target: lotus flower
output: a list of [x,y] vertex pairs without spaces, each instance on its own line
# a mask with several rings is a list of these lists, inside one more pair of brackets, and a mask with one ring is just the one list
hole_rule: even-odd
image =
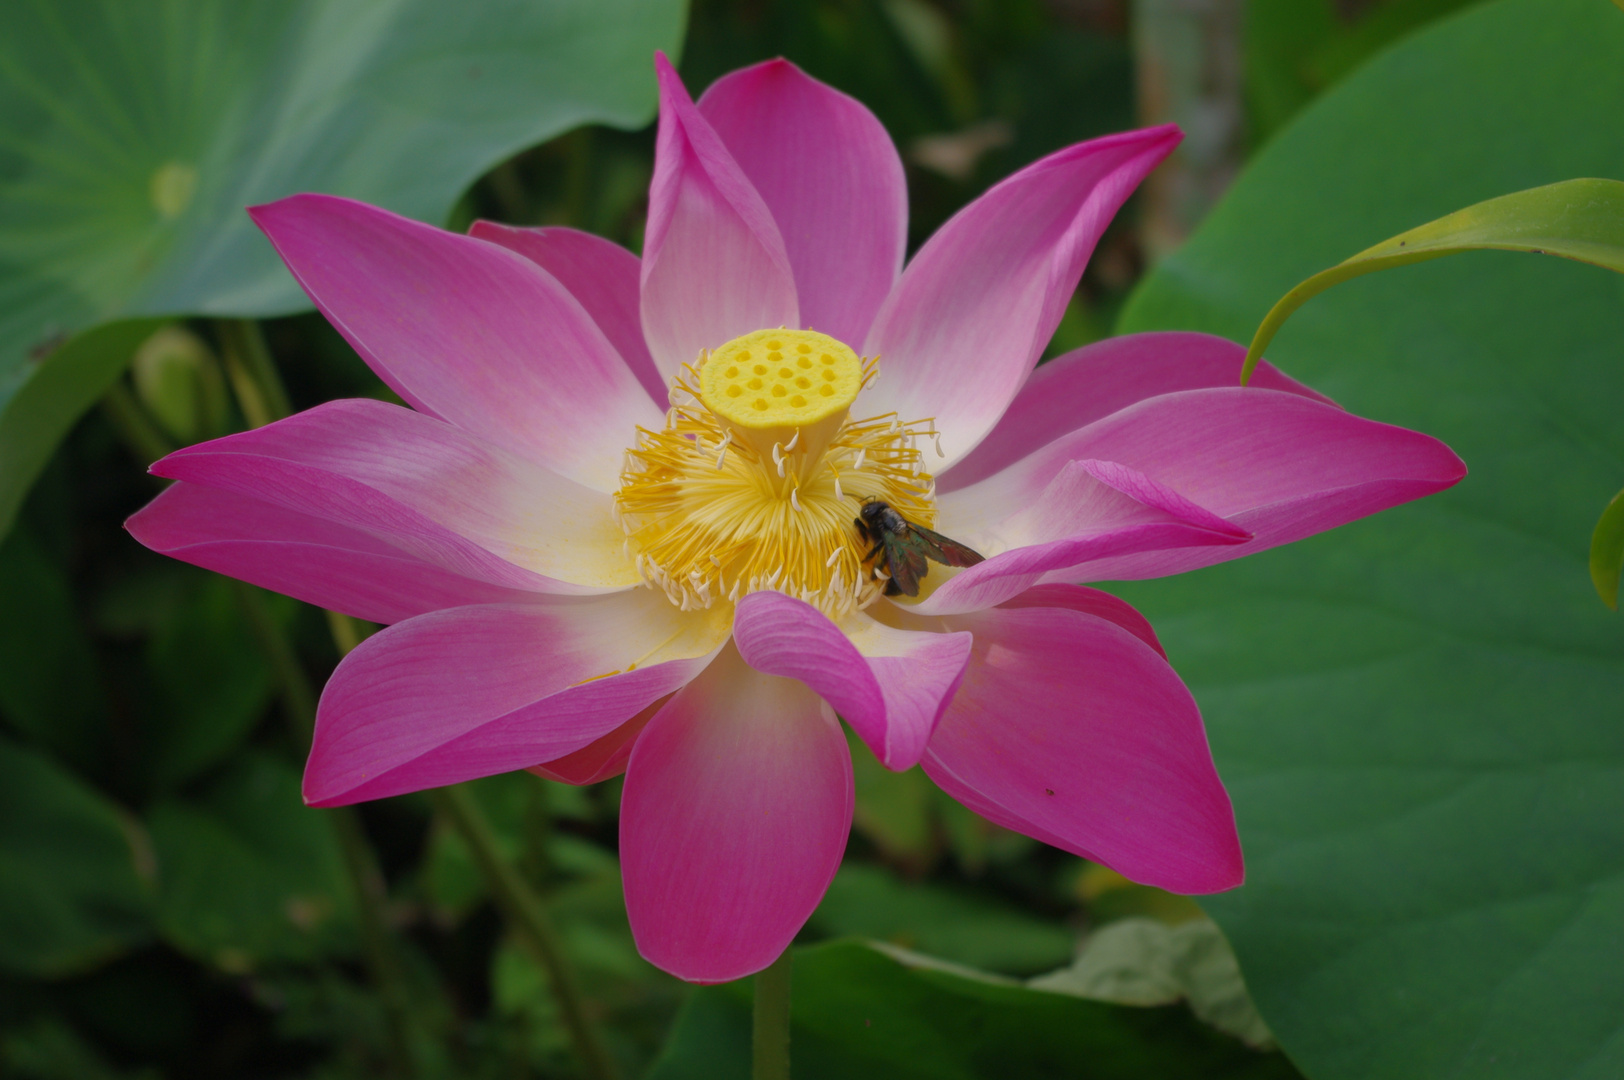
[[[576,230],[478,224],[459,236],[341,198],[303,194],[250,211],[314,303],[409,407],[347,399],[166,456],[152,471],[177,481],[128,523],[149,548],[388,627],[352,651],[325,686],[303,790],[310,805],[335,806],[523,768],[576,784],[625,773],[620,829],[626,903],[638,947],[653,964],[692,982],[731,980],[768,966],[813,912],[842,859],[853,811],[853,767],[837,714],[890,770],[922,769],[949,794],[991,821],[1169,890],[1205,894],[1242,882],[1242,850],[1197,708],[1144,618],[1122,601],[1079,582],[1168,575],[1247,555],[1451,486],[1465,470],[1448,448],[1428,436],[1356,417],[1265,364],[1249,389],[1237,386],[1241,347],[1184,332],[1119,337],[1035,366],[1107,221],[1180,136],[1167,126],[1096,139],[1054,153],[999,183],[949,221],[906,265],[904,169],[881,124],[862,105],[778,60],[726,75],[695,104],[662,56],[660,125],[643,257]],[[931,564],[916,596],[886,596],[885,563],[854,525],[862,504],[875,499],[987,557],[962,570]]]

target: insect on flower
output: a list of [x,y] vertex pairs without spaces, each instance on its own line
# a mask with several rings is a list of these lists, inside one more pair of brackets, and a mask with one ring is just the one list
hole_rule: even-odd
[[968,567],[983,561],[983,556],[970,548],[922,526],[910,523],[881,499],[871,499],[863,504],[854,524],[863,540],[875,545],[864,557],[865,562],[883,556],[874,569],[890,575],[884,595],[918,596],[919,581],[928,572],[928,559],[951,567]]
[[1452,485],[1464,467],[1434,438],[1356,417],[1265,364],[1246,389],[1237,385],[1244,348],[1203,334],[1144,334],[1108,340],[1036,365],[1105,226],[1132,189],[1179,141],[1172,126],[1107,136],[1056,151],[989,188],[906,260],[907,202],[902,161],[880,122],[859,103],[778,60],[723,76],[696,102],[659,56],[660,119],[642,255],[576,230],[477,223],[463,236],[332,195],[297,195],[250,211],[308,295],[407,407],[366,399],[331,402],[261,428],[182,449],[152,467],[175,482],[127,524],[151,548],[387,627],[350,652],[324,687],[302,791],[310,805],[338,806],[524,768],[573,784],[624,774],[619,848],[629,923],[646,959],[690,981],[734,980],[770,965],[810,916],[839,867],[852,821],[855,782],[844,724],[892,771],[918,766],[947,793],[987,819],[1159,887],[1194,894],[1233,888],[1244,877],[1239,835],[1196,705],[1138,611],[1084,582],[1166,576],[1286,543]]

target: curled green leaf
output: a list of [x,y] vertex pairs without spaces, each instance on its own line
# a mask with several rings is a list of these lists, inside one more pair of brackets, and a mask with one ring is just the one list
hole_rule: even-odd
[[1624,182],[1607,179],[1574,179],[1509,194],[1478,203],[1397,235],[1301,282],[1276,303],[1261,323],[1247,352],[1241,380],[1245,385],[1279,327],[1305,302],[1332,286],[1364,274],[1470,250],[1508,250],[1560,256],[1624,273]]
[[1592,536],[1589,561],[1591,577],[1601,599],[1610,609],[1617,610],[1621,575],[1624,571],[1624,490],[1621,490],[1609,503],[1600,516]]

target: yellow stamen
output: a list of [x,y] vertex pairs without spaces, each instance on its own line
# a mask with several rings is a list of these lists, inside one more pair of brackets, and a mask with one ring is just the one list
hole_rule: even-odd
[[854,521],[864,500],[881,498],[909,520],[928,527],[935,523],[932,477],[923,468],[916,438],[935,432],[931,421],[902,423],[893,413],[852,422],[846,416],[859,391],[877,375],[875,363],[862,361],[844,344],[814,331],[761,330],[722,345],[676,378],[664,430],[639,430],[637,445],[628,452],[615,507],[640,575],[684,609],[704,608],[761,589],[775,589],[803,599],[835,617],[874,602],[885,583],[867,570],[867,545],[858,536]]

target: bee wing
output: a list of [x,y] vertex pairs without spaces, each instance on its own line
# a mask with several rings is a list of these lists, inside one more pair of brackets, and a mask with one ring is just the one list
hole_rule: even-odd
[[928,571],[928,554],[922,539],[914,535],[892,532],[885,535],[885,551],[888,571],[897,592],[910,596],[918,596],[919,581]]
[[945,565],[955,567],[968,567],[984,561],[984,557],[972,549],[940,534],[921,526],[911,525],[912,530],[922,542],[929,557]]

